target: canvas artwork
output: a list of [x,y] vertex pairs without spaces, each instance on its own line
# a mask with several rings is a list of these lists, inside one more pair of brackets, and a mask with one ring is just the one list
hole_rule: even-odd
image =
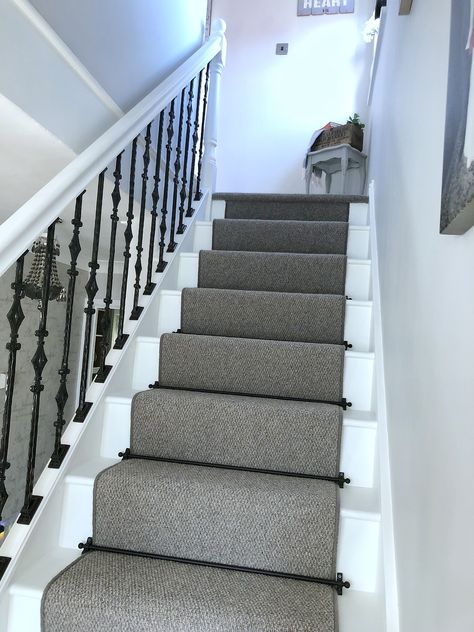
[[474,65],[473,61],[474,39],[474,0],[451,0],[451,28],[447,107],[445,131],[444,163],[443,174],[440,231],[446,234],[462,234],[474,225]]

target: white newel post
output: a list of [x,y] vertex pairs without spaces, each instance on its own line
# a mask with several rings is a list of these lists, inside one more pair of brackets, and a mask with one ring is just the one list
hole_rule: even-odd
[[226,27],[226,23],[221,19],[217,19],[213,22],[211,36],[220,36],[222,42],[220,51],[210,63],[209,88],[208,101],[204,132],[203,176],[202,177],[204,187],[208,190],[209,194],[206,206],[206,220],[210,219],[210,214],[212,195],[216,187],[217,163],[217,147],[220,95],[220,91],[221,75],[225,65],[226,57],[226,46],[227,44],[225,35]]

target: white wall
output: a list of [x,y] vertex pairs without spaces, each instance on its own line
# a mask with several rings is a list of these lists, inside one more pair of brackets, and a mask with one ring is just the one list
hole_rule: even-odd
[[0,92],[78,154],[102,133],[161,80],[201,45],[206,15],[206,0],[91,0],[76,2],[69,0],[0,0]]
[[409,17],[397,16],[397,2],[389,2],[371,113],[372,131],[370,177],[375,180],[377,221],[382,299],[389,433],[402,632],[433,632],[474,630],[474,609],[471,589],[474,572],[474,545],[473,541],[474,497],[471,487],[474,438],[474,418],[472,396],[474,381],[474,342],[472,333],[474,318],[474,229],[460,237],[439,235],[439,224],[450,19],[450,1],[415,0]]
[[31,2],[108,93],[125,112],[149,92],[165,76],[171,72],[202,44],[206,19],[207,0],[80,0],[31,0]]
[[22,110],[0,94],[0,224],[4,221],[73,159],[74,153],[50,133],[33,120]]
[[[297,17],[297,0],[213,0],[213,16],[222,18],[227,22],[229,43],[227,66],[223,73],[218,155],[218,190],[246,192],[303,192],[302,168],[304,156],[313,131],[329,121],[345,123],[348,116],[357,110],[364,118],[366,114],[367,79],[370,66],[371,47],[362,41],[363,26],[373,9],[373,0],[356,0],[356,14],[342,15]],[[289,42],[289,56],[275,56],[276,42]]]

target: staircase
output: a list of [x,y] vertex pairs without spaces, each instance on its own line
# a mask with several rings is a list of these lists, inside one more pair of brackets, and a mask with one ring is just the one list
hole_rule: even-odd
[[[93,533],[83,547],[85,553],[51,581],[44,594],[42,608],[44,632],[108,630],[311,630],[329,632],[337,630],[337,593],[350,586],[336,571],[340,489],[349,480],[339,471],[343,412],[353,405],[343,397],[345,305],[349,204],[312,202],[306,207],[262,198],[264,211],[237,203],[230,218],[214,220],[212,230],[213,250],[199,251],[198,287],[182,290],[181,331],[161,335],[159,355],[159,381],[156,388],[136,394],[132,403],[130,448],[124,453],[122,462],[100,473],[95,480]],[[279,220],[263,219],[275,210]]]
[[[34,359],[35,378],[25,505],[0,550],[0,632],[123,630],[311,630],[325,632],[396,632],[384,610],[391,598],[390,515],[383,419],[384,392],[377,315],[378,287],[367,197],[211,193],[215,187],[219,79],[225,57],[224,24],[217,22],[211,40],[0,227],[0,274],[15,261],[7,394],[12,403],[21,314],[24,252],[44,229],[48,230],[46,266],[51,266],[57,216],[72,219],[59,228],[63,244],[72,235],[67,303],[54,452],[48,467],[35,478],[35,448],[47,321],[47,301],[43,300]],[[68,381],[69,320],[80,315],[84,326],[77,411],[68,425],[64,411],[64,390]],[[87,382],[95,308],[115,302],[120,320],[115,344],[101,343],[99,376]],[[0,453],[0,510],[8,490],[8,449]],[[85,303],[84,316],[73,304],[77,268],[89,279],[75,300]],[[2,418],[7,449],[12,406]],[[113,167],[114,184],[104,176],[105,166]],[[110,223],[101,213],[112,200]],[[49,296],[48,275],[44,274],[43,297]]]

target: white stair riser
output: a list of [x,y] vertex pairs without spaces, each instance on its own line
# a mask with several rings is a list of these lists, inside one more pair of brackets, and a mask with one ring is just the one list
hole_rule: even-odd
[[350,581],[352,590],[375,593],[377,585],[380,527],[380,516],[368,514],[364,515],[342,510],[340,519],[337,561],[337,570],[344,573],[344,578]]
[[[346,282],[345,293],[354,300],[363,301],[368,301],[371,297],[371,266],[370,261],[366,261],[349,259],[347,263]],[[186,287],[197,287],[198,278],[199,258],[198,253],[184,253],[180,255],[178,275],[178,289],[181,290]]]
[[[352,410],[363,411],[372,411],[373,384],[374,358],[372,354],[360,353],[348,351],[345,358],[344,369],[344,382],[343,393],[345,398],[352,403]],[[133,378],[132,387],[133,391],[145,390],[158,379],[159,359],[159,338],[152,338],[138,337],[136,344],[136,349],[133,370]]]
[[[368,224],[368,204],[364,203],[350,203],[349,222],[352,225],[364,226]],[[225,212],[226,204],[225,200],[216,200],[212,202],[211,215],[212,219],[223,219],[225,216]]]
[[[351,479],[352,486],[372,488],[374,484],[374,475],[376,452],[376,422],[355,422],[350,419],[345,419],[343,424],[340,469]],[[106,403],[104,414],[104,420],[101,444],[101,456],[108,458],[116,458],[119,452],[124,451],[130,444],[131,399],[123,398],[109,398]]]
[[[370,234],[368,227],[350,226],[348,235],[347,256],[354,259],[361,259],[365,260],[369,258]],[[196,222],[194,229],[194,236],[193,249],[196,253],[201,250],[212,250],[212,222]]]
[[[355,351],[368,352],[372,350],[372,305],[370,302],[354,301],[346,301],[345,327],[344,338],[353,345],[352,349]],[[157,333],[158,337],[163,333],[175,331],[181,327],[181,295],[179,291],[162,291],[159,298]]]

